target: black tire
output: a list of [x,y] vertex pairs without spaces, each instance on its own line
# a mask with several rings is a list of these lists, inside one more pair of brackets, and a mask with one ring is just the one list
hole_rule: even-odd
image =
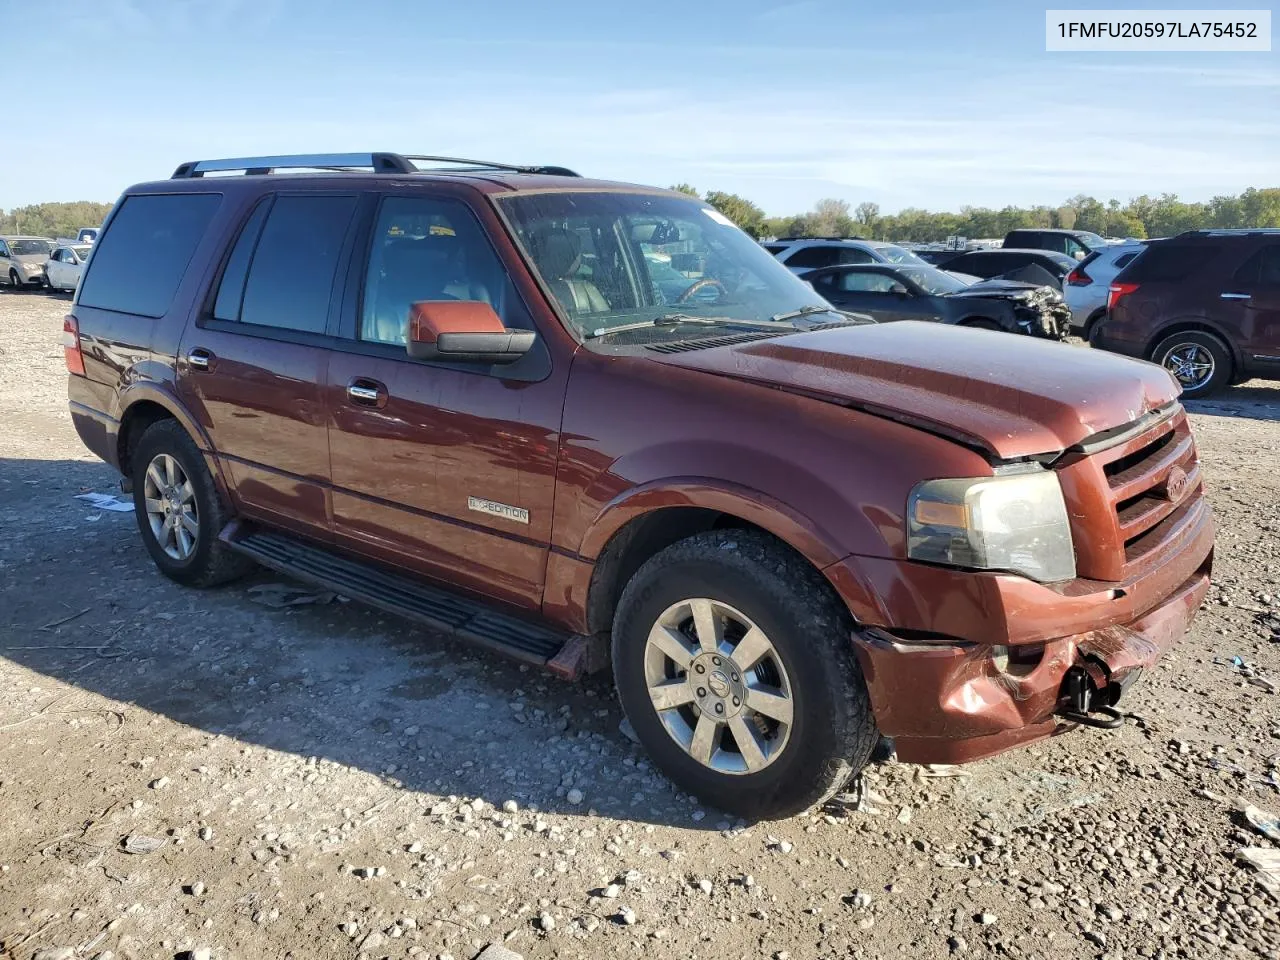
[[[1228,348],[1216,335],[1200,330],[1188,330],[1167,337],[1158,342],[1149,355],[1150,360],[1166,368],[1183,389],[1182,396],[1189,399],[1196,399],[1211,395],[1230,383],[1234,368],[1234,361]],[[1211,373],[1197,380],[1182,376],[1174,369],[1177,365],[1172,358],[1190,355],[1201,357],[1208,356],[1212,365]]]
[[[231,517],[231,512],[220,496],[202,455],[189,435],[176,420],[157,421],[145,430],[131,454],[131,467],[136,518],[144,544],[160,571],[177,582],[192,587],[210,587],[228,582],[244,575],[253,567],[252,562],[217,540],[218,535]],[[163,455],[173,458],[191,485],[195,507],[197,530],[190,556],[180,559],[167,553],[152,529],[146,509],[146,481],[148,468],[154,460]]]
[[[852,619],[831,588],[805,559],[772,537],[755,531],[728,530],[699,534],[668,547],[647,561],[628,583],[620,599],[613,626],[612,661],[619,698],[637,736],[657,766],[680,788],[719,809],[751,819],[777,819],[794,815],[830,798],[864,767],[878,739],[867,690],[850,639]],[[686,599],[705,597],[732,606],[765,632],[789,679],[794,712],[789,736],[774,759],[756,772],[726,773],[702,764],[669,734],[650,698],[645,671],[645,651],[650,630],[664,611]]]
[[16,270],[12,268],[9,272],[9,285],[15,292],[21,289],[23,285]]
[[1094,329],[1106,316],[1106,310],[1097,310],[1086,320],[1085,324],[1080,333],[1081,338],[1087,343],[1091,342]]

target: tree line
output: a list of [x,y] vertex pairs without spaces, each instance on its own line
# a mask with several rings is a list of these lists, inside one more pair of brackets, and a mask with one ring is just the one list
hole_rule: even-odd
[[0,235],[22,235],[54,238],[62,236],[74,236],[81,227],[96,227],[101,226],[113,204],[88,201],[75,202],[45,203],[25,206],[6,211],[0,210]]
[[[877,203],[863,202],[854,207],[840,199],[820,199],[810,212],[770,218],[754,202],[735,194],[710,190],[701,198],[756,238],[794,236],[852,236],[901,242],[933,242],[952,236],[975,238],[1001,238],[1011,230],[1023,228],[1060,228],[1085,230],[1111,237],[1145,238],[1167,236],[1194,229],[1280,227],[1280,188],[1250,188],[1237,195],[1217,196],[1206,202],[1183,202],[1175,194],[1141,195],[1123,204],[1114,198],[1105,203],[1093,197],[1078,194],[1059,206],[986,208],[966,206],[956,213],[907,208],[896,214],[882,214]],[[698,198],[699,192],[688,184],[677,184],[671,188]]]

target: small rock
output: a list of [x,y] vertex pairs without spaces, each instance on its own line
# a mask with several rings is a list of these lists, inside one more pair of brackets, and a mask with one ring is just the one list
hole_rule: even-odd
[[211,948],[205,947],[201,947],[179,953],[176,960],[212,960],[213,954]]
[[992,925],[998,922],[998,917],[994,913],[984,912],[976,916],[976,922],[984,926]]
[[777,849],[784,854],[789,854],[793,851],[794,847],[792,843],[783,839],[777,845]]
[[138,855],[150,854],[163,847],[166,842],[164,838],[160,838],[137,835],[130,835],[124,839],[123,848],[126,853]]
[[[474,960],[523,960],[522,956],[499,944],[492,944],[484,949]],[[444,960],[445,955],[441,954],[441,960]]]
[[507,799],[502,806],[503,811],[509,814],[514,814],[518,812],[519,806],[517,802],[512,799]]
[[359,944],[359,949],[366,951],[371,951],[376,949],[382,945],[386,940],[385,934],[375,930],[370,932]]
[[422,852],[423,846],[421,842],[416,841],[406,846],[406,851],[411,854],[417,854]]
[[584,794],[580,789],[574,788],[569,790],[566,796],[568,803],[575,806],[581,804],[584,799]]
[[616,899],[620,896],[621,888],[618,883],[612,883],[605,887],[602,893],[603,897],[610,899]]
[[634,925],[637,921],[637,917],[633,909],[628,906],[623,906],[618,913],[618,918],[621,923],[628,926]]
[[901,824],[905,825],[910,823],[913,817],[913,811],[911,807],[902,807],[897,816],[897,821]]
[[854,892],[849,901],[852,906],[856,909],[865,909],[870,906],[872,902],[872,898],[870,894],[864,891],[859,890]]
[[699,880],[698,885],[699,889],[705,894],[710,895],[713,891],[713,883],[708,879],[703,879]]
[[199,829],[199,838],[203,841],[210,841],[214,835],[212,828],[206,826]]
[[359,924],[354,921],[348,921],[339,925],[339,930],[345,935],[350,938],[354,938],[359,930]]
[[205,883],[197,881],[189,885],[188,890],[190,895],[198,897],[204,895],[206,888]]
[[538,918],[539,927],[544,931],[550,932],[555,929],[556,924],[553,916],[547,912],[542,912]]
[[32,960],[74,960],[75,956],[75,950],[71,947],[52,947],[40,949],[32,955]]

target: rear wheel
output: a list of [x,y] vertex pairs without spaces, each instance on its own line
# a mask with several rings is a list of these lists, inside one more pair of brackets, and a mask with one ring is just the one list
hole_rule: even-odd
[[1219,338],[1205,331],[1189,330],[1169,336],[1157,344],[1149,358],[1164,367],[1181,386],[1185,397],[1193,399],[1209,395],[1229,383],[1232,375],[1233,363],[1229,350]]
[[222,500],[202,455],[184,429],[175,420],[162,420],[147,428],[131,455],[135,511],[142,538],[157,567],[169,578],[189,586],[205,587],[227,582],[245,574],[253,564],[216,539],[230,517],[230,511]]
[[865,764],[877,740],[869,699],[852,647],[850,617],[828,586],[803,558],[765,534],[745,531],[716,531],[686,539],[653,556],[632,578],[620,599],[613,631],[613,665],[620,699],[634,730],[656,764],[682,789],[719,808],[745,817],[769,819],[791,816],[831,797]]

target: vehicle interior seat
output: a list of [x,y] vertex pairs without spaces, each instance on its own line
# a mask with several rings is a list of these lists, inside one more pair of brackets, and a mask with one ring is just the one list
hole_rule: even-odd
[[484,283],[472,282],[468,277],[461,243],[454,237],[430,237],[394,241],[383,250],[381,275],[372,278],[376,286],[371,331],[367,322],[363,337],[380,342],[405,343],[409,306],[414,302],[432,300],[479,300],[495,305],[489,289]]
[[576,276],[581,263],[581,241],[577,235],[565,228],[551,228],[533,234],[530,239],[531,253],[551,291],[565,308],[576,314],[607,312],[610,308],[608,301],[593,282]]

